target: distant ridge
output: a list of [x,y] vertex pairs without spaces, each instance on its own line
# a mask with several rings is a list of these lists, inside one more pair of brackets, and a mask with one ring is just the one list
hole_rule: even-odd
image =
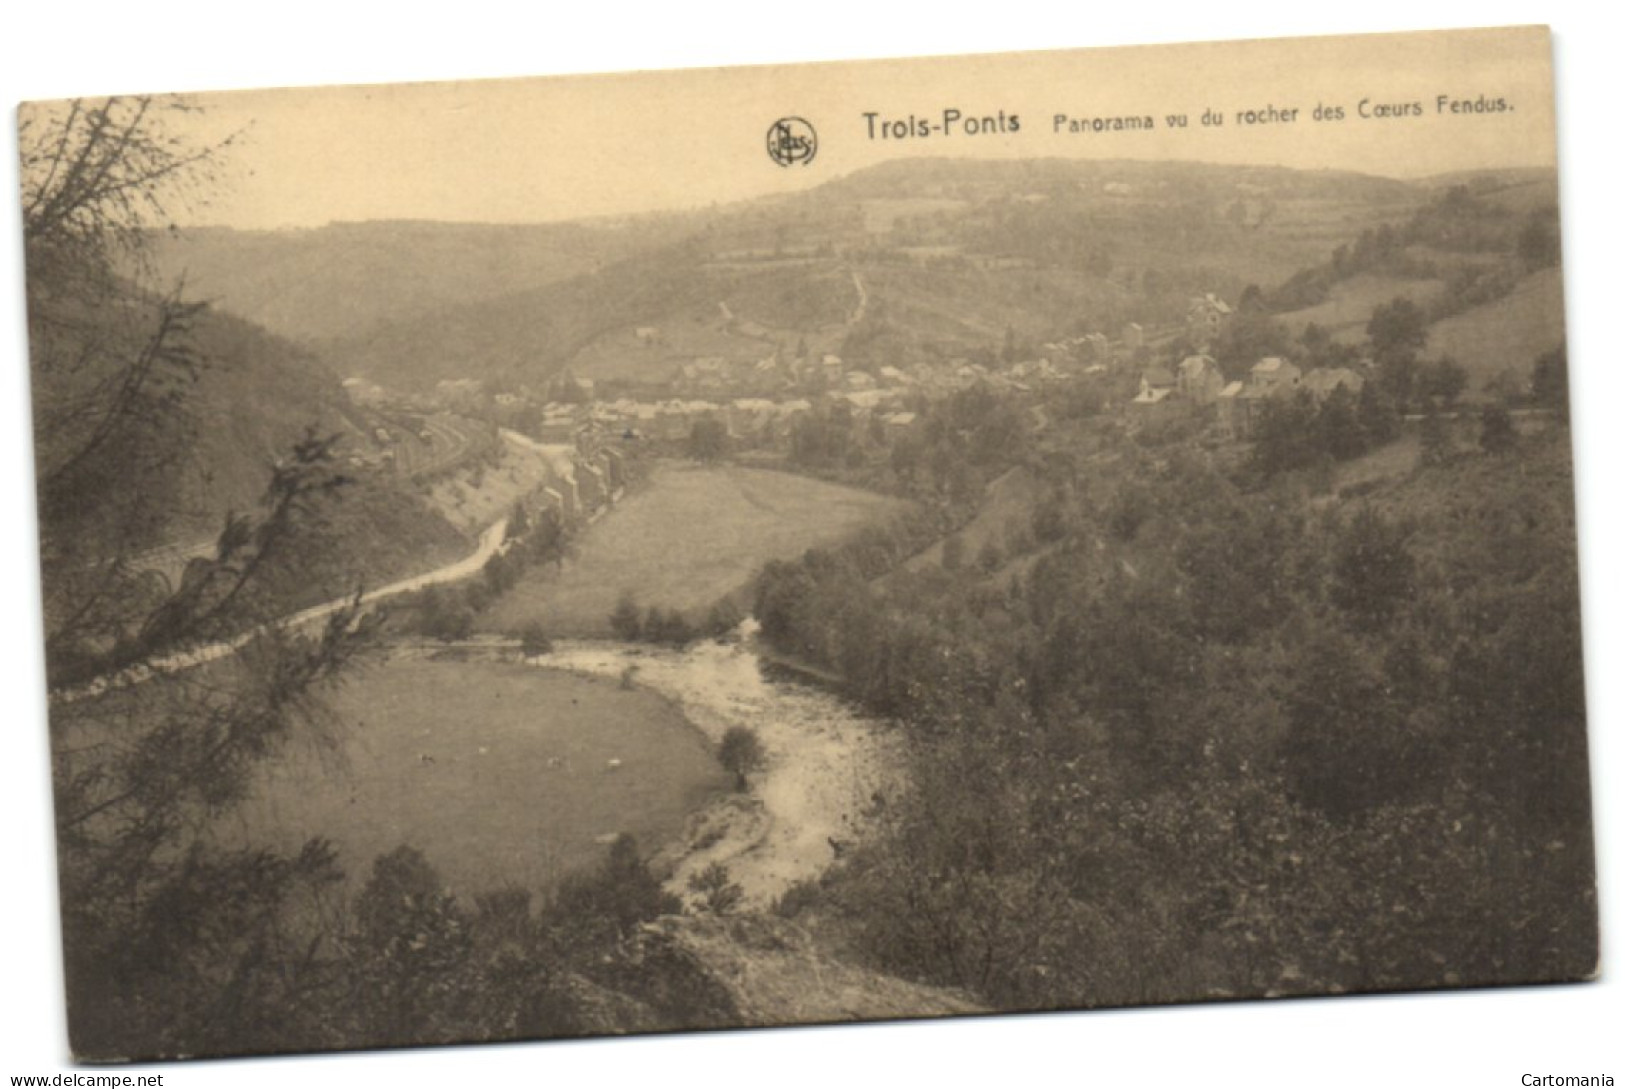
[[[765,353],[809,338],[822,350],[841,351],[844,338],[827,327],[829,285],[859,271],[875,296],[867,344],[897,360],[926,349],[959,354],[1008,328],[1031,338],[1119,328],[1124,321],[1176,325],[1191,294],[1212,291],[1233,300],[1251,283],[1270,288],[1367,230],[1401,220],[1446,184],[1468,184],[1522,206],[1556,199],[1553,172],[1527,168],[1468,172],[1411,182],[1350,172],[1188,162],[1043,160],[997,161],[941,158],[880,163],[806,191],[707,210],[533,226],[392,221],[342,223],[296,232],[190,231],[160,246],[161,265],[219,304],[313,350],[340,376],[360,375],[394,389],[421,393],[448,379],[482,379],[501,386],[541,388],[564,367],[593,370],[578,354],[641,327],[715,325],[720,307],[756,328]],[[613,375],[656,384],[682,362],[679,348],[615,360]],[[807,325],[807,314],[821,314],[822,332]],[[799,295],[815,303],[784,306]]]

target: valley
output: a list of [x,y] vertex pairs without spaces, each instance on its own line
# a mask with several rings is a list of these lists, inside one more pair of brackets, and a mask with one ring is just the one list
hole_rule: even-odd
[[[125,541],[106,514],[62,506],[53,540],[95,543],[100,554],[51,558],[53,658],[81,687],[56,689],[64,747],[64,825],[85,842],[135,834],[147,805],[194,819],[196,854],[150,902],[207,894],[262,907],[265,942],[309,950],[310,990],[344,1029],[339,1045],[639,1030],[823,1018],[1108,1005],[1490,983],[1511,963],[1518,979],[1570,978],[1587,966],[1585,886],[1588,866],[1562,295],[1550,177],[1516,170],[1408,182],[1351,173],[1179,162],[918,160],[875,167],[794,195],[678,213],[559,225],[353,223],[295,232],[186,231],[156,247],[157,263],[214,301],[195,315],[200,366],[188,424],[166,432],[204,472],[174,477],[177,501]],[[1498,938],[1490,955],[1454,924],[1468,914]],[[323,1030],[290,1014],[286,1039],[301,1047]],[[1508,895],[1492,879],[1507,865],[1526,878]]]

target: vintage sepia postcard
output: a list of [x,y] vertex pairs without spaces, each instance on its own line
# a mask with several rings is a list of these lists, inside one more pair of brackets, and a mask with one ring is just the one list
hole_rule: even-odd
[[45,657],[69,1037],[82,1062],[304,1052],[1591,980],[1598,952],[1550,36],[1540,27],[607,75],[26,102],[18,118]]

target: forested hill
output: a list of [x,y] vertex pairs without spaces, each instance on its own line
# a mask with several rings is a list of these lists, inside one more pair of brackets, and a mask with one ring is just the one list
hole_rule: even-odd
[[[324,342],[320,348],[338,370],[404,388],[425,388],[443,378],[476,377],[537,387],[566,364],[577,376],[660,383],[675,364],[696,355],[785,353],[801,342],[851,358],[862,338],[894,364],[939,361],[998,340],[1008,328],[1030,341],[1103,329],[1114,333],[1129,319],[1156,326],[1181,320],[1192,293],[1216,291],[1234,299],[1248,283],[1274,284],[1366,229],[1402,216],[1431,195],[1421,186],[1360,176],[1183,164],[924,160],[875,167],[795,197],[764,199],[690,219],[694,229],[679,243],[649,248],[583,277],[437,310]],[[641,325],[665,333],[664,351],[616,354],[614,348]],[[858,308],[853,274],[866,286],[870,324],[861,334],[844,326]]]
[[[874,167],[793,197],[767,198],[714,210],[562,225],[516,226],[378,222],[276,232],[189,231],[157,247],[165,274],[185,276],[192,291],[318,351],[341,376],[359,374],[397,389],[426,389],[441,379],[480,378],[538,386],[565,365],[590,372],[604,345],[635,327],[746,323],[762,354],[828,333],[814,348],[840,350],[839,325],[857,304],[845,282],[856,271],[870,289],[874,317],[890,326],[889,351],[903,364],[965,349],[1011,328],[1022,337],[1046,338],[1098,330],[1113,334],[1128,320],[1154,328],[1180,322],[1191,295],[1210,291],[1233,301],[1252,283],[1270,290],[1370,230],[1398,224],[1436,197],[1441,181],[1406,182],[1351,173],[1189,163],[912,160]],[[1461,182],[1481,191],[1538,198],[1546,181],[1523,174],[1480,173]],[[616,376],[660,380],[676,355],[709,349],[678,345],[614,369]]]
[[[276,466],[286,462],[301,440],[331,438],[334,464],[370,441],[368,420],[351,405],[336,376],[313,353],[234,315],[204,304],[168,301],[125,283],[101,305],[39,293],[30,319],[38,466],[42,481],[42,534],[50,547],[139,553],[154,549],[198,550],[219,533],[228,515],[254,512],[262,502]],[[317,581],[341,594],[359,575],[375,578],[456,554],[464,548],[463,536],[383,475],[356,476],[349,503],[327,513],[332,528],[346,539],[344,548],[318,561],[298,589],[314,593]],[[91,497],[106,494],[142,509],[127,520]]]
[[179,464],[181,505],[165,539],[179,543],[214,537],[228,513],[254,511],[261,503],[275,467],[288,459],[296,444],[308,438],[333,439],[333,456],[349,483],[323,513],[324,531],[306,543],[302,572],[286,586],[290,601],[305,603],[329,600],[352,590],[358,580],[374,585],[449,561],[467,551],[465,536],[387,472],[351,470],[345,467],[352,452],[370,450],[376,420],[354,407],[334,374],[312,353],[254,324],[212,307],[200,312],[191,335],[200,364],[186,403],[193,438],[190,455]]
[[996,1009],[1134,1004],[1241,995],[1353,992],[1593,977],[1597,951],[1569,431],[1553,419],[1533,418],[1520,432],[1494,415],[1450,428],[1435,418],[1432,438],[1383,446],[1346,474],[1308,469],[1263,479],[1240,467],[1227,471],[1197,442],[1036,461],[1028,516],[1006,507],[1002,547],[873,580],[875,540],[766,569],[755,606],[764,635],[782,649],[842,673],[850,694],[896,719],[912,738],[909,796],[888,806],[889,827],[822,882],[823,911],[845,921],[873,965],[915,980],[965,988]]
[[185,279],[191,295],[209,300],[280,335],[308,342],[355,334],[443,308],[535,288],[582,275],[668,236],[681,225],[675,216],[669,221],[510,225],[402,221],[342,222],[309,229],[242,231],[225,228],[196,228],[151,236],[151,257],[162,280]]
[[354,434],[358,428],[339,380],[311,353],[247,321],[211,307],[197,315],[192,338],[199,360],[195,383],[189,393],[188,414],[195,432],[195,445],[188,464],[182,465],[186,503],[178,529],[214,528],[227,510],[250,510],[265,489],[271,467],[309,430],[319,435]]

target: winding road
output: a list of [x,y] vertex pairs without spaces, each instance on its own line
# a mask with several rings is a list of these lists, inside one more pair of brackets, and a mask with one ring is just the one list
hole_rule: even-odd
[[[145,682],[156,676],[172,674],[224,658],[239,651],[271,625],[248,631],[231,639],[195,647],[150,661],[95,680],[79,688],[60,691],[51,695],[52,703],[69,703]],[[417,591],[432,585],[457,581],[478,574],[488,560],[503,549],[508,524],[505,516],[490,526],[482,533],[476,548],[470,555],[449,565],[390,584],[362,595],[360,604],[364,607],[401,594]],[[288,628],[303,628],[324,620],[352,603],[353,598],[345,597],[294,613],[275,623]]]

